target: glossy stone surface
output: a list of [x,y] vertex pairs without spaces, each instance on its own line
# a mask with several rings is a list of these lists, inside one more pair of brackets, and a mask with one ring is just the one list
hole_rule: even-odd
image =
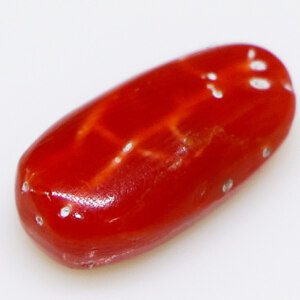
[[120,86],[69,114],[46,132],[25,152],[19,163],[16,185],[16,198],[18,211],[25,230],[46,252],[62,264],[75,268],[90,268],[120,260],[143,252],[167,240],[200,218],[207,210],[223,200],[225,195],[232,191],[270,157],[288,134],[294,114],[295,99],[290,78],[285,68],[279,60],[267,51],[251,45],[232,45],[209,49],[174,61],[142,75]]

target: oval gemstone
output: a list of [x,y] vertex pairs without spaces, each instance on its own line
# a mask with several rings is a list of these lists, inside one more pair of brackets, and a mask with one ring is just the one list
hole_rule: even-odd
[[71,113],[54,125],[27,150],[19,162],[16,184],[16,199],[18,211],[25,230],[49,255],[66,266],[77,268],[90,268],[116,261],[139,254],[169,239],[197,220],[210,208],[219,203],[273,154],[289,132],[295,109],[295,99],[290,78],[284,65],[271,53],[261,48],[249,45],[230,45],[205,50],[176,60],[148,72],[110,91]]

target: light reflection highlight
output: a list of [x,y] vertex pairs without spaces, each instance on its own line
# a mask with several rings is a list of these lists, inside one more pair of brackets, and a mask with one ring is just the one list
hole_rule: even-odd
[[102,198],[91,197],[87,196],[78,196],[73,194],[60,192],[53,191],[50,195],[58,197],[84,206],[88,206],[94,208],[102,208],[110,206],[115,200],[115,196],[111,195],[108,195]]

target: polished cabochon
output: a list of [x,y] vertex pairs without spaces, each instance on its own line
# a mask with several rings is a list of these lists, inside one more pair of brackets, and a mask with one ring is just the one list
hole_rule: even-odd
[[52,126],[24,153],[19,162],[15,187],[17,207],[23,227],[36,243],[54,259],[67,266],[74,268],[91,268],[117,261],[142,253],[169,239],[196,221],[211,208],[218,204],[272,155],[288,134],[295,112],[295,97],[288,72],[279,59],[265,49],[251,45],[240,45],[236,44],[210,48],[178,59],[149,71],[126,82],[72,112]]

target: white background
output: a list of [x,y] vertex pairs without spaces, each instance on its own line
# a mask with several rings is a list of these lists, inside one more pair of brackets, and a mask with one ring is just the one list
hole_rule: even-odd
[[168,299],[249,299],[300,300],[300,123],[298,109],[291,133],[283,146],[266,165],[223,205],[190,229],[166,244],[140,257],[110,266],[88,271],[70,270],[52,261],[37,248],[25,234],[19,223],[15,207],[13,187],[16,165],[21,154],[45,129],[64,114],[130,77],[140,72],[176,57],[213,45],[234,42],[249,42],[263,46],[275,53],[284,61],[291,73],[295,90],[300,91],[300,5],[298,0],[272,1],[263,0],[195,1],[129,1],[96,0],[84,1],[0,0],[0,206],[0,294],[2,299]]

